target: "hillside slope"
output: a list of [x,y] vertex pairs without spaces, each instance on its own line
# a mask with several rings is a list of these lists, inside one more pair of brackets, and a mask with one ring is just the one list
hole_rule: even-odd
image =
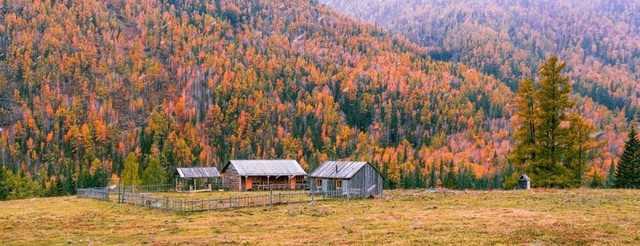
[[[565,1],[522,1],[500,0],[481,1],[469,0],[458,1],[440,0],[435,1],[417,0],[402,1],[396,0],[371,0],[365,1],[321,0],[326,4],[337,10],[403,35],[426,48],[431,59],[463,63],[495,77],[514,90],[519,80],[525,77],[536,76],[538,67],[549,55],[557,55],[568,64],[566,73],[571,77],[580,108],[584,115],[606,132],[615,132],[625,125],[624,120],[620,118],[619,111],[629,120],[635,116],[640,103],[640,24],[640,1],[569,0]],[[622,134],[606,134],[601,138],[609,144],[603,151],[620,153]]]
[[308,169],[327,159],[349,158],[370,160],[388,175],[390,183],[397,183],[410,176],[425,174],[433,166],[450,161],[483,175],[503,165],[509,148],[509,102],[513,95],[507,86],[468,67],[445,62],[434,62],[424,56],[425,50],[401,37],[393,37],[370,25],[358,23],[316,3],[302,0],[288,1],[247,0],[225,1],[97,1],[82,0],[68,2],[4,1],[0,12],[0,59],[0,84],[21,106],[24,116],[18,124],[0,133],[0,160],[2,164],[25,173],[49,188],[57,181],[101,168],[118,173],[127,154],[134,151],[143,169],[151,158],[157,158],[170,173],[175,166],[220,165],[230,159],[257,158],[296,158]]
[[636,107],[640,106],[640,17],[640,1],[571,0],[561,1],[512,1],[502,0],[478,1],[473,0],[455,1],[431,1],[415,0],[409,1],[387,0],[355,1],[323,0],[328,4],[360,18],[373,21],[389,29],[405,34],[412,40],[426,46],[434,59],[453,60],[476,67],[507,82],[513,87],[521,77],[535,75],[538,64],[549,55],[556,54],[568,62],[568,73],[576,80],[576,90],[613,110],[625,109],[629,117],[633,116]]

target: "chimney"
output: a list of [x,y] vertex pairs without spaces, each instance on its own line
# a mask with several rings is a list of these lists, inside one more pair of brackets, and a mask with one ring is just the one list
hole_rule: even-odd
[[336,174],[339,172],[338,165],[336,162],[335,166],[335,170]]

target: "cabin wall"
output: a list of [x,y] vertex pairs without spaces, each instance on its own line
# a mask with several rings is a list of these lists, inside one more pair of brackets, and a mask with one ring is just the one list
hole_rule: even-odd
[[229,190],[236,191],[242,191],[242,179],[233,165],[229,165],[225,171],[226,172],[222,173],[224,186],[226,186]]
[[350,187],[352,192],[360,192],[364,193],[368,196],[377,196],[382,195],[383,189],[383,180],[381,175],[370,165],[365,165],[355,174],[351,180],[351,185]]
[[[352,193],[352,194],[363,193],[367,196],[380,196],[383,192],[383,179],[380,173],[371,165],[365,165],[350,179],[343,179],[341,189],[343,194]],[[336,183],[336,179],[322,178],[312,178],[311,183],[312,191],[332,192],[337,190]],[[319,179],[321,180],[320,185],[316,182]]]

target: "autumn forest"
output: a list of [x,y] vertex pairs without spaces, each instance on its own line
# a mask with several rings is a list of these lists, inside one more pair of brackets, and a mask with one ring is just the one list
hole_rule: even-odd
[[[0,162],[10,198],[71,194],[76,187],[102,185],[119,180],[128,161],[138,163],[140,173],[155,162],[171,177],[177,167],[200,166],[221,166],[231,159],[296,159],[309,171],[325,160],[350,159],[369,161],[383,172],[387,188],[441,186],[456,188],[510,188],[521,171],[533,172],[532,176],[548,177],[535,170],[549,170],[545,163],[563,163],[563,176],[539,185],[552,187],[605,186],[621,156],[630,126],[640,106],[640,17],[627,13],[640,12],[640,3],[633,1],[566,1],[513,1],[491,0],[487,7],[458,1],[225,0],[207,1],[191,0],[23,1],[0,1],[0,96],[11,100],[19,116],[0,131]],[[537,128],[562,135],[571,142],[558,160],[546,149],[534,150],[526,124],[529,119]],[[527,99],[539,106],[527,115]],[[563,97],[544,95],[556,89]],[[547,107],[562,116],[545,115]],[[547,160],[534,161],[531,152]]]

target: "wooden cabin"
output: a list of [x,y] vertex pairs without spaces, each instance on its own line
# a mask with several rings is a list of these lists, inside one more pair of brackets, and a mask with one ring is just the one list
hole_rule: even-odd
[[359,197],[377,197],[382,195],[383,191],[383,178],[379,171],[372,165],[366,162],[340,161],[327,161],[322,164],[309,175],[310,185],[312,192],[334,195],[339,195]]
[[176,181],[176,191],[189,191],[193,192],[198,191],[210,191],[221,188],[221,177],[216,167],[191,167],[187,168],[177,168],[178,177]]
[[221,171],[224,185],[229,189],[235,191],[273,190],[271,189],[284,190],[297,190],[305,188],[304,182],[305,182],[306,173],[296,160],[230,160]]

